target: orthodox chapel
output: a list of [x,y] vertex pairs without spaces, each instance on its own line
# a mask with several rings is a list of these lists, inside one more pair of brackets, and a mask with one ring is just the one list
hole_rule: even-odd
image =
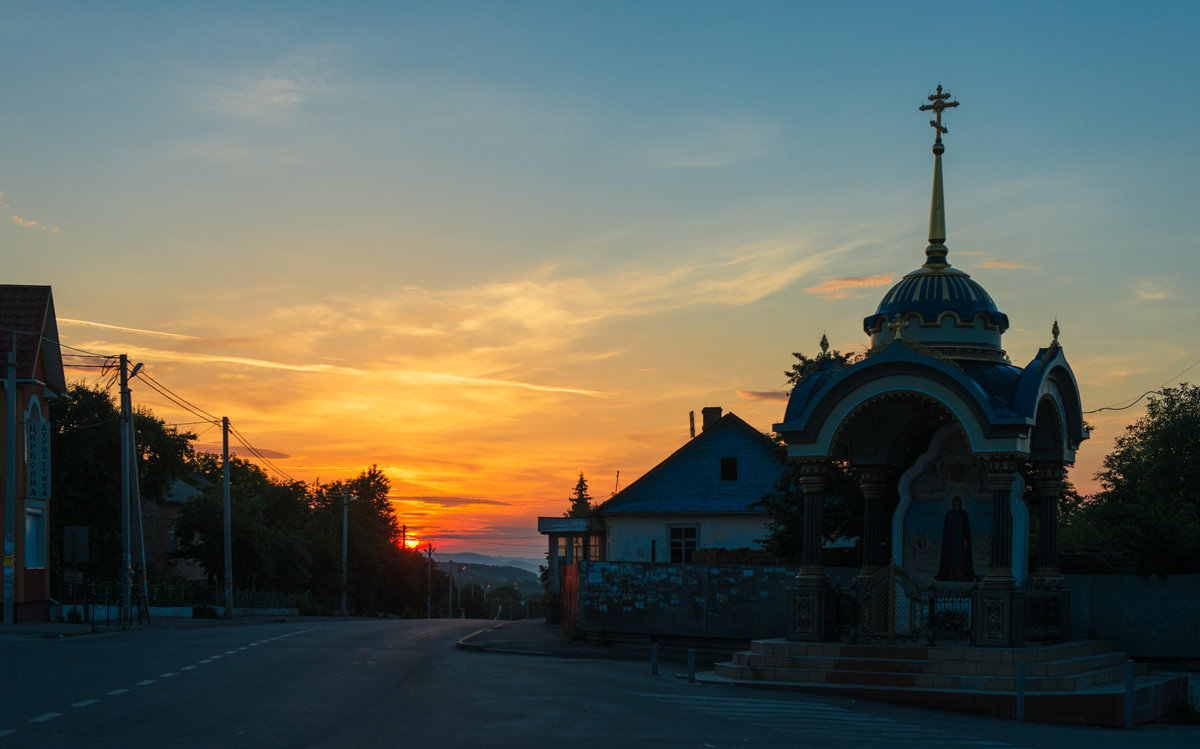
[[[1065,616],[1067,601],[1058,566],[1057,534],[1058,500],[1065,474],[1086,434],[1077,384],[1053,322],[1051,341],[1020,366],[1011,360],[1001,341],[1010,321],[979,283],[951,264],[947,244],[942,172],[944,113],[959,104],[939,86],[920,110],[932,112],[935,135],[930,223],[924,262],[892,287],[862,323],[871,346],[865,358],[847,367],[827,357],[793,389],[782,421],[773,427],[786,441],[789,458],[799,464],[804,495],[805,533],[802,567],[789,603],[789,637],[801,640],[831,639],[836,604],[821,559],[821,516],[832,458],[856,467],[864,500],[863,559],[858,583],[865,584],[886,569],[890,584],[932,587],[970,602],[974,644],[1009,647],[1020,644],[1033,607],[1050,620]],[[1023,498],[1026,475],[1031,477],[1037,499],[1034,519]],[[1037,527],[1037,549],[1030,550],[1031,527]]]

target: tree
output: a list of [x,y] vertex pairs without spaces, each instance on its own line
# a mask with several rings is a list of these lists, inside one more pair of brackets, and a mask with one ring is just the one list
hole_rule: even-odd
[[1164,574],[1200,571],[1200,387],[1183,383],[1177,388],[1164,388],[1149,398],[1145,415],[1116,439],[1113,451],[1106,457],[1096,477],[1103,490],[1073,512],[1064,533],[1064,548],[1128,552],[1133,557],[1140,572]]
[[588,488],[586,480],[583,473],[581,472],[573,494],[569,499],[570,503],[570,509],[564,515],[565,518],[587,518],[592,516],[593,510],[591,503],[592,499],[588,493]]
[[[120,412],[112,397],[106,389],[77,382],[68,386],[68,397],[50,401],[51,449],[53,457],[52,486],[55,508],[51,515],[51,544],[56,559],[61,559],[62,526],[86,526],[89,530],[89,553],[91,560],[82,570],[92,579],[114,579],[119,571],[121,556],[121,516],[120,509],[121,461]],[[138,408],[133,415],[138,453],[138,475],[142,497],[162,502],[172,483],[187,474],[195,435],[167,425],[147,409]]]
[[[791,563],[800,562],[803,550],[804,526],[803,495],[798,462],[787,461],[785,451],[781,443],[777,459],[786,464],[772,491],[764,493],[758,504],[767,515],[767,535],[762,541],[765,548],[781,560]],[[847,462],[831,460],[828,485],[822,510],[822,537],[825,542],[860,539],[863,525],[863,500],[856,472]]]
[[794,352],[793,355],[797,360],[790,369],[784,372],[789,384],[789,393],[797,386],[804,377],[825,361],[832,361],[843,367],[849,366],[861,360],[861,354],[843,353],[838,350],[829,351],[829,344],[827,336],[823,334],[820,343],[821,353],[811,358],[799,352]]
[[[785,467],[773,490],[765,493],[758,504],[766,512],[768,534],[762,541],[766,549],[782,560],[797,563],[801,557],[804,531],[803,490],[799,481],[799,465],[788,461],[784,445],[780,441],[777,458]],[[829,459],[829,485],[822,510],[823,539],[828,542],[860,538],[863,524],[863,502],[856,471],[846,461]],[[791,354],[798,360],[784,373],[788,380],[790,393],[809,374],[825,362],[834,362],[840,367],[850,366],[861,359],[860,355],[843,353],[837,350],[830,351],[827,336],[823,335],[820,342],[821,352],[811,358],[799,352]]]

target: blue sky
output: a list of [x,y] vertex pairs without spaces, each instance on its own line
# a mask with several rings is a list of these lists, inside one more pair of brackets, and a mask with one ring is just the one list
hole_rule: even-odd
[[[376,461],[387,470],[406,514],[424,513],[447,546],[502,538],[531,545],[532,515],[557,514],[581,470],[600,487],[637,477],[685,440],[687,411],[723,404],[765,431],[782,416],[782,404],[752,394],[781,389],[792,350],[812,352],[823,331],[842,349],[865,345],[861,325],[889,284],[924,259],[933,131],[917,108],[939,82],[962,103],[947,116],[945,171],[950,261],[982,283],[1013,323],[1004,344],[1017,365],[1030,360],[1057,316],[1089,410],[1154,389],[1196,362],[1198,115],[1200,12],[1194,3],[109,3],[0,2],[0,230],[8,282],[53,284],[64,339],[87,350],[132,352],[165,382],[211,411],[228,414],[296,476],[334,478]],[[1095,414],[1096,437],[1081,453],[1074,479],[1084,484],[1134,410]],[[145,401],[170,417],[170,404]]]

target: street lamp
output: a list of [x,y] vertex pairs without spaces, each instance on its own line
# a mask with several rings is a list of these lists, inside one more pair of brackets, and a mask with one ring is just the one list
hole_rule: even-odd
[[342,570],[341,603],[340,611],[342,616],[347,616],[347,541],[348,519],[348,507],[349,503],[357,498],[355,494],[350,494],[343,488],[343,512],[342,535]]

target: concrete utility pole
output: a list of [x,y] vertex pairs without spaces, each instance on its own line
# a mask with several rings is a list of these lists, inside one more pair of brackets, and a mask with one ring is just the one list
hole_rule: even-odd
[[433,565],[432,556],[434,549],[430,543],[427,543],[426,552],[428,556],[428,585],[427,614],[427,618],[432,618],[432,573]]
[[15,596],[14,598],[15,532],[16,514],[15,509],[16,487],[16,334],[14,331],[11,337],[12,344],[7,356],[6,397],[5,518],[5,528],[3,558],[3,623],[8,626],[14,623]]
[[121,598],[119,619],[123,630],[131,621],[130,591],[132,584],[130,498],[130,468],[132,457],[130,453],[131,440],[129,435],[132,427],[130,408],[130,393],[128,385],[128,358],[126,354],[120,354],[119,359],[120,379],[121,485],[122,555],[120,576]]
[[342,616],[346,616],[348,612],[347,599],[348,571],[347,555],[348,523],[348,507],[350,502],[355,500],[356,496],[352,494],[348,494],[345,488],[343,488],[342,557],[342,568],[341,601],[340,612]]
[[233,617],[233,604],[231,524],[231,501],[229,451],[229,417],[222,417],[223,441],[223,521],[224,543],[224,587],[225,609],[224,616],[228,619]]
[[[140,490],[140,480],[138,464],[138,457],[135,428],[129,429],[130,451],[132,462],[130,469],[131,473],[132,493],[136,509],[136,523],[137,544],[139,555],[139,566],[137,576],[140,582],[141,592],[141,600],[147,623],[150,621],[149,612],[148,585],[146,564],[143,517]],[[142,366],[139,362],[133,369],[131,376],[135,376]]]

